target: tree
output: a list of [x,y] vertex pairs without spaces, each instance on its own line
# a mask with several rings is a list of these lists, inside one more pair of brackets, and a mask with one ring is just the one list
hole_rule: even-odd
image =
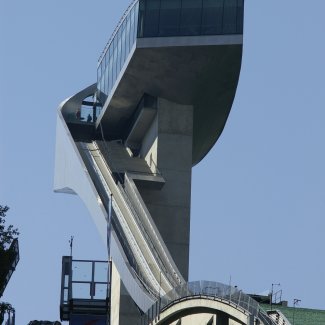
[[3,251],[7,249],[11,244],[14,239],[19,235],[18,229],[13,227],[13,225],[10,225],[6,227],[5,222],[6,214],[9,209],[9,207],[0,205],[0,251],[2,250]]

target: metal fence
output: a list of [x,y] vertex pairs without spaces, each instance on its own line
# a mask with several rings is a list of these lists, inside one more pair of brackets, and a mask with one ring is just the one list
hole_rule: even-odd
[[265,325],[273,325],[275,324],[261,309],[258,303],[248,295],[244,293],[236,288],[221,283],[208,281],[198,281],[192,282],[180,286],[172,290],[153,304],[149,310],[143,315],[141,324],[144,325],[159,319],[160,313],[180,301],[197,297],[220,301],[241,310],[258,319]]

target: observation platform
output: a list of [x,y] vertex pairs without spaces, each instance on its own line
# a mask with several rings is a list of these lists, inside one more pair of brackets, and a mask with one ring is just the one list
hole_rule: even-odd
[[183,324],[188,325],[195,323],[211,325],[258,325],[276,325],[275,321],[269,318],[267,314],[254,299],[244,293],[236,288],[221,283],[209,281],[198,281],[185,284],[175,288],[163,297],[162,297],[143,315],[141,325]]
[[79,319],[93,321],[97,320],[98,324],[106,324],[107,317],[109,316],[109,285],[108,281],[109,277],[109,265],[107,261],[73,260],[72,257],[64,256],[62,259],[62,273],[61,288],[60,311],[60,317],[62,321],[70,321],[70,324],[77,324]]
[[125,131],[129,128],[135,109],[144,93],[157,97],[161,97],[175,103],[194,106],[194,118],[193,151],[192,164],[196,164],[206,155],[221,134],[231,108],[235,94],[241,66],[243,33],[243,0],[229,1],[192,0],[186,2],[178,0],[173,1],[142,0],[133,2],[113,34],[100,59],[97,72],[97,99],[103,108],[96,122],[97,129],[100,125],[107,139],[125,139],[127,135]]

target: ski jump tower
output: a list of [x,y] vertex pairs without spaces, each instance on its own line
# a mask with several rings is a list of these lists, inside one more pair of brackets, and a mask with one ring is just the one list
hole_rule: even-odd
[[[241,66],[243,33],[243,0],[135,0],[130,6],[121,20],[99,59],[97,82],[63,102],[58,108],[55,177],[55,191],[78,194],[89,210],[104,241],[109,237],[111,262],[110,317],[112,324],[136,324],[140,313],[144,313],[175,288],[183,287],[188,282],[191,181],[191,167],[200,162],[216,142],[224,127],[234,99]],[[219,324],[228,324],[230,318],[219,316]],[[143,322],[153,322],[153,314]]]

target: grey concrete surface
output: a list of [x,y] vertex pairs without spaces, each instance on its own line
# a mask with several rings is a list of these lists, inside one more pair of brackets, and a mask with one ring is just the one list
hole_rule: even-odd
[[[185,43],[181,46],[149,47],[144,46],[136,48],[132,57],[125,69],[116,90],[109,99],[97,124],[101,121],[107,138],[124,138],[120,131],[128,128],[134,111],[144,93],[167,99],[173,102],[194,106],[193,150],[192,164],[198,163],[208,152],[221,134],[233,102],[240,72],[242,52],[241,36],[234,39],[221,37],[215,37],[215,45],[202,45],[200,41]],[[183,38],[179,36],[178,41]]]
[[[193,110],[192,106],[173,103],[164,99],[159,98],[158,103],[157,118],[152,122],[157,124],[157,128],[150,128],[150,132],[156,132],[155,139],[151,148],[142,153],[146,160],[150,156],[161,173],[166,182],[160,191],[151,191],[138,185],[139,191],[166,245],[181,273],[186,280],[188,279],[189,247],[190,217],[191,179],[192,157],[192,148]],[[149,136],[154,138],[154,134]]]

